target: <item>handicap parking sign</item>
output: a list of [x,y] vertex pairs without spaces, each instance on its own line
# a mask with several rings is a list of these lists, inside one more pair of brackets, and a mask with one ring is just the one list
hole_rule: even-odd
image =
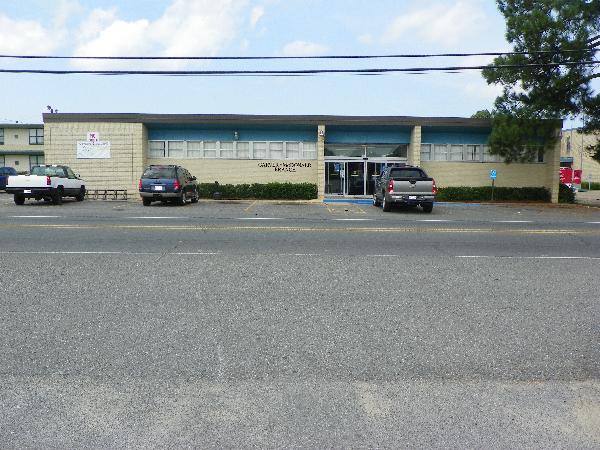
[[497,173],[496,169],[492,169],[491,171],[490,169],[490,179],[495,180],[497,177]]

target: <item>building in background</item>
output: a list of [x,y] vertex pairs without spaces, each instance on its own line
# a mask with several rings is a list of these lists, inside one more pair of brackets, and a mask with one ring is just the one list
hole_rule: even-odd
[[600,183],[600,163],[592,159],[588,152],[586,151],[586,147],[596,144],[600,138],[600,136],[581,133],[579,129],[570,129],[562,131],[561,148],[561,167],[566,167],[582,171],[582,184],[585,188],[585,182],[591,182]]
[[44,163],[44,124],[0,124],[0,166],[6,166],[15,168],[20,173],[25,173],[29,171],[31,166]]
[[[560,145],[526,163],[507,164],[489,153],[488,139],[492,124],[486,119],[352,116],[288,116],[112,114],[55,114],[44,114],[46,162],[68,164],[88,182],[88,189],[126,189],[135,191],[143,168],[150,164],[178,164],[185,167],[202,182],[226,184],[280,182],[307,182],[317,184],[319,196],[371,196],[373,187],[373,177],[386,165],[403,163],[422,166],[435,179],[439,187],[491,185],[490,170],[497,170],[495,185],[499,187],[546,187],[555,203],[558,199],[558,182],[560,162]],[[562,126],[557,121],[557,133]]]

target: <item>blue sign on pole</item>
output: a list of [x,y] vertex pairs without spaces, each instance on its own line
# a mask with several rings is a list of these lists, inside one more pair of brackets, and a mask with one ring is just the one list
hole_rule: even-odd
[[495,180],[497,177],[497,171],[495,169],[491,169],[493,170],[490,170],[490,179]]

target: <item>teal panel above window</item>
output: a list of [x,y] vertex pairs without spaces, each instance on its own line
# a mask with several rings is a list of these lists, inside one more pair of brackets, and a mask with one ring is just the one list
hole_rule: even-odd
[[422,129],[421,142],[429,144],[488,144],[488,141],[491,129],[483,128],[453,127],[423,127]]

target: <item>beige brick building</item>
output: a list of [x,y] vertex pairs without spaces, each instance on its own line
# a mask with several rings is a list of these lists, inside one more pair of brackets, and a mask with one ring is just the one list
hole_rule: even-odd
[[41,164],[44,162],[44,126],[40,124],[0,124],[0,167],[6,166],[15,168],[20,173],[25,173],[29,171],[32,165]]
[[560,145],[530,163],[520,164],[506,164],[490,153],[487,143],[491,125],[487,120],[459,118],[308,116],[172,115],[130,114],[60,114],[44,114],[46,163],[68,164],[87,181],[89,189],[126,189],[136,192],[139,176],[148,164],[177,164],[185,167],[202,182],[218,182],[222,184],[281,182],[307,182],[317,184],[320,197],[367,197],[372,195],[372,179],[385,165],[406,163],[422,166],[436,181],[438,186],[490,186],[489,170],[497,170],[496,186],[546,187],[551,193],[553,203],[557,201],[560,158]]

